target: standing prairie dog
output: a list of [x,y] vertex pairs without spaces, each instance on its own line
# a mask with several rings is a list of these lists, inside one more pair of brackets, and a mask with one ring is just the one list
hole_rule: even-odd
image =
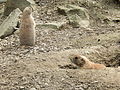
[[102,69],[106,67],[106,66],[102,64],[98,64],[90,61],[87,57],[80,55],[71,55],[71,59],[70,57],[72,63],[73,63],[80,67],[80,68],[89,69]]
[[30,7],[26,7],[23,11],[21,19],[20,30],[20,38],[19,36],[20,40],[20,45],[26,45],[31,46],[35,44],[35,23],[34,19],[32,15],[32,8]]

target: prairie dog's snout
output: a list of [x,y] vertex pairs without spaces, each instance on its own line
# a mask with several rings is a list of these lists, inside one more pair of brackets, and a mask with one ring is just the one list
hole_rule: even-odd
[[85,60],[78,55],[73,55],[73,58],[71,58],[71,62],[81,67],[85,64]]

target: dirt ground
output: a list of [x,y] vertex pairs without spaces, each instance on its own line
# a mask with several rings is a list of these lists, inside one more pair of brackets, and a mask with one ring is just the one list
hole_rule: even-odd
[[[12,35],[3,39],[0,39],[0,90],[120,90],[120,10],[119,1],[113,2],[115,0],[57,0],[36,0],[36,5],[37,3],[36,9],[34,12],[34,16],[36,24],[37,24],[36,29],[36,45],[31,47],[20,47],[19,38],[19,32],[16,32]],[[67,22],[67,17],[59,14],[57,11],[58,6],[67,4],[67,3],[76,5],[84,7],[88,10],[90,16],[90,20],[91,24],[88,28],[72,28],[69,24],[60,30],[46,29],[39,27],[39,23],[54,22]],[[71,54],[81,54],[87,56],[90,60],[94,62],[101,63],[107,66],[107,68],[99,70],[80,69],[71,62],[69,58]]]

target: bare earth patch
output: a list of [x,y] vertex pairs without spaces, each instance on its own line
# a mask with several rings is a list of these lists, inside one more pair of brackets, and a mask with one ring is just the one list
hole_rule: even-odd
[[[66,16],[58,14],[57,10],[57,6],[66,4],[66,3],[78,5],[82,6],[88,9],[90,17],[91,25],[87,28],[73,28],[69,25],[66,25],[62,30],[44,29],[36,26],[37,37],[36,38],[36,45],[32,47],[20,47],[19,38],[19,31],[10,36],[0,40],[0,90],[120,90],[120,26],[120,22],[107,24],[105,16],[104,19],[100,14],[101,18],[95,11],[97,10],[107,16],[119,16],[119,6],[116,8],[111,7],[107,8],[107,6],[100,2],[102,0],[94,1],[98,2],[96,7],[92,1],[94,0],[90,0],[89,4],[86,4],[86,2],[78,2],[79,0],[40,0],[36,3],[40,5],[36,7],[36,11],[34,13],[35,20],[37,24],[42,23],[53,22],[51,21],[59,22],[63,21],[66,22],[67,20]],[[69,58],[71,54],[80,54],[85,56],[93,62],[103,64],[108,67],[100,70],[88,69],[79,69],[76,65],[71,62]],[[111,22],[108,18],[107,21]],[[101,8],[98,8],[100,4]],[[92,10],[95,13],[91,13]],[[113,10],[116,13],[112,13]],[[104,13],[108,11],[108,13]],[[80,0],[83,1],[85,0]]]

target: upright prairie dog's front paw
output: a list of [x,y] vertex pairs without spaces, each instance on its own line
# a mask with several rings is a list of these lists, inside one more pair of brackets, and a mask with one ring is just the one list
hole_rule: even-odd
[[106,67],[106,66],[102,64],[98,64],[90,61],[87,57],[80,55],[76,54],[72,54],[71,56],[70,54],[70,58],[71,62],[75,64],[81,68],[88,69],[102,69]]

